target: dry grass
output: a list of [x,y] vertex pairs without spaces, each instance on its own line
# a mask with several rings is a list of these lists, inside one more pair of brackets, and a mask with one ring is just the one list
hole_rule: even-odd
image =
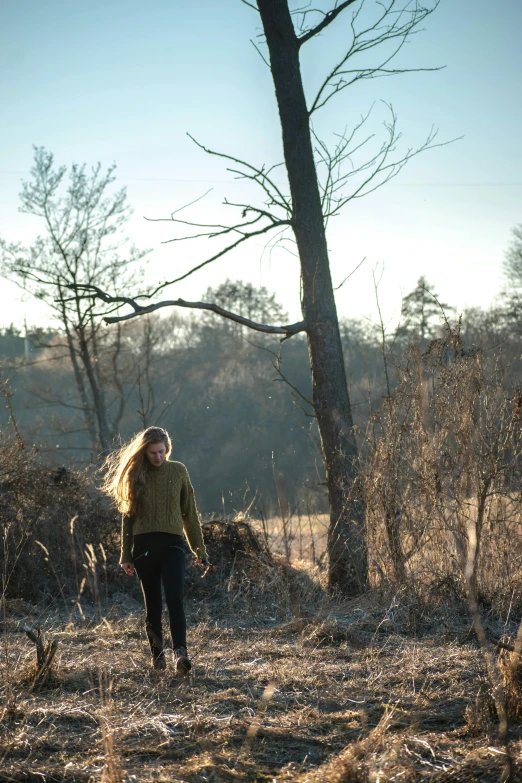
[[[191,598],[189,640],[194,662],[194,676],[185,681],[153,674],[149,669],[140,605],[123,597],[101,624],[85,621],[67,625],[51,613],[45,622],[48,635],[60,641],[55,682],[37,691],[26,676],[33,666],[34,649],[21,630],[30,606],[18,602],[9,607],[4,630],[11,642],[1,664],[4,702],[1,736],[0,781],[173,781],[191,783],[229,781],[299,781],[303,783],[366,781],[498,781],[503,763],[502,750],[495,746],[496,717],[488,710],[486,669],[465,614],[421,610],[405,597],[374,593],[342,605],[316,601],[297,617],[281,609],[278,620],[269,614],[268,605],[236,611],[237,601],[209,604]],[[515,758],[522,753],[522,733],[515,723],[512,728],[512,748]],[[302,588],[302,575],[297,572],[295,592]]]
[[316,513],[304,515],[297,514],[292,514],[286,519],[276,516],[261,520],[257,519],[248,519],[254,528],[266,541],[271,551],[283,556],[289,553],[289,560],[294,561],[299,560],[314,563],[323,563],[326,555],[327,537],[327,532],[329,524],[329,515]]

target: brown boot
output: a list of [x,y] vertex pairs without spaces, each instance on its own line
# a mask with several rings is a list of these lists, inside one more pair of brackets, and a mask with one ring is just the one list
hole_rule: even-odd
[[174,654],[175,666],[176,674],[180,676],[188,676],[191,670],[192,665],[188,657],[186,648],[182,647],[179,647],[174,650]]
[[152,655],[152,666],[155,671],[162,671],[166,670],[166,663],[165,656],[163,652],[162,652],[157,655]]

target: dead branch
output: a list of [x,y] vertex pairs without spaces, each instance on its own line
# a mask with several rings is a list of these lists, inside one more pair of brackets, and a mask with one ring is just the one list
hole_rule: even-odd
[[366,255],[356,266],[342,281],[339,285],[335,286],[334,287],[335,292],[336,291],[341,289],[348,280],[355,274],[365,261],[366,259]]
[[[368,195],[381,187],[396,177],[408,162],[421,153],[431,149],[448,145],[459,139],[453,139],[442,142],[435,142],[438,133],[437,129],[432,128],[425,140],[417,149],[409,148],[400,157],[393,157],[402,135],[397,129],[397,116],[392,106],[385,103],[390,113],[390,119],[383,122],[388,137],[374,154],[361,165],[353,165],[352,157],[373,138],[374,134],[369,135],[361,142],[352,144],[355,136],[369,117],[370,112],[363,116],[349,136],[341,135],[333,151],[329,150],[326,144],[315,135],[318,170],[324,167],[325,173],[321,186],[325,224],[332,217],[337,216],[343,207],[351,201]],[[362,174],[362,180],[355,185],[350,193],[343,192],[350,180]],[[348,170],[344,171],[345,164],[351,165]]]
[[[300,47],[309,40],[320,33],[330,24],[331,24],[340,13],[355,2],[355,0],[346,0],[329,11],[325,13],[322,21],[312,28],[311,28],[298,37],[298,45]],[[306,16],[307,11],[303,12],[303,22]]]
[[379,325],[381,338],[380,342],[381,354],[382,356],[386,382],[386,386],[388,397],[391,393],[390,382],[388,368],[388,359],[386,347],[386,330],[383,319],[378,290],[384,271],[384,264],[383,266],[379,280],[376,279],[375,268],[372,271],[374,290],[379,319]]
[[259,183],[271,201],[269,205],[278,206],[291,214],[291,205],[289,199],[283,195],[280,189],[270,176],[270,174],[274,169],[282,167],[283,163],[273,165],[267,169],[263,166],[259,168],[241,159],[209,149],[200,143],[193,137],[189,134],[187,134],[198,147],[211,156],[216,156],[243,167],[247,171],[243,171],[232,168],[226,169],[233,173],[237,174],[237,179],[250,179]]
[[[388,0],[387,3],[378,4],[381,8],[380,14],[373,23],[362,29],[356,29],[359,15],[364,5],[364,1],[352,16],[351,27],[352,41],[346,53],[325,78],[318,90],[309,110],[310,115],[324,106],[330,99],[343,90],[361,80],[414,72],[437,71],[441,67],[427,68],[391,68],[387,67],[399,53],[412,34],[419,32],[419,25],[438,7],[438,0],[430,7],[424,7],[416,3],[407,3],[398,9],[396,0]],[[377,65],[371,67],[351,68],[347,67],[349,60],[391,41],[397,42],[392,52],[385,55]],[[335,9],[313,30],[326,27],[338,14],[349,4],[340,4],[339,9]],[[311,37],[306,33],[299,39],[303,42]]]
[[95,286],[75,286],[76,291],[84,291],[87,296],[96,297],[107,303],[120,305],[127,304],[133,308],[133,312],[119,316],[104,317],[105,322],[109,324],[132,319],[165,307],[177,306],[186,308],[207,310],[252,329],[258,331],[271,334],[282,334],[286,339],[302,331],[306,331],[307,325],[305,321],[287,325],[275,326],[257,323],[249,319],[225,309],[214,303],[198,302],[189,302],[183,299],[169,300],[145,306],[140,305],[137,301],[128,297],[111,296]]
[[510,644],[506,643],[495,637],[491,636],[490,639],[492,643],[496,648],[512,652],[518,652],[518,655],[521,655],[520,651],[517,651],[515,645]]
[[293,400],[299,409],[309,418],[316,418],[315,414],[310,412],[302,407],[299,403],[299,398],[310,407],[313,412],[314,408],[313,402],[308,398],[293,384],[289,380],[283,373],[281,369],[283,359],[281,353],[277,353],[266,346],[259,345],[247,339],[247,342],[254,347],[267,352],[273,357],[271,364],[279,377],[273,380],[283,382],[291,389]]
[[[223,249],[206,260],[192,268],[187,272],[172,280],[160,284],[149,296],[152,296],[167,287],[183,280],[233,250],[241,244],[251,238],[262,235],[275,228],[292,225],[289,220],[283,220],[279,221],[275,221],[257,230],[243,233],[241,237],[236,241],[228,245]],[[208,234],[203,233],[193,236],[169,240],[169,242],[181,241],[185,239],[194,239],[203,237],[218,236],[218,234]],[[225,227],[221,234],[233,231],[240,231],[242,227],[248,224],[238,224],[238,226],[230,227]],[[259,216],[256,220],[260,220]]]
[[[205,238],[214,239],[239,234],[239,238],[229,244],[224,248],[177,278],[161,283],[151,292],[150,297],[154,296],[161,290],[168,286],[181,281],[233,250],[246,241],[281,227],[286,228],[292,225],[292,208],[290,200],[283,193],[271,176],[272,172],[284,164],[276,164],[268,168],[264,166],[258,167],[233,156],[207,148],[189,134],[186,135],[204,152],[231,162],[232,166],[227,167],[227,171],[235,175],[235,179],[252,181],[261,187],[267,198],[264,209],[250,204],[229,202],[226,198],[222,204],[241,210],[242,221],[230,225],[201,223],[175,217],[179,212],[200,200],[200,198],[175,210],[166,218],[145,218],[150,222],[169,222],[199,230],[196,232],[166,240],[162,244]],[[271,208],[282,210],[285,216],[276,215]],[[264,225],[260,225],[260,221],[267,221]]]

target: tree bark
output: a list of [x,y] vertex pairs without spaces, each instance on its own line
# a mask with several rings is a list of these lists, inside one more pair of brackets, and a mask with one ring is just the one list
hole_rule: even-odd
[[307,325],[307,334],[313,386],[313,402],[320,432],[325,463],[331,517],[328,535],[329,573],[330,589],[354,596],[365,589],[367,577],[367,556],[363,525],[363,508],[354,484],[357,476],[357,451],[333,288],[331,278],[322,206],[309,125],[309,116],[300,72],[299,47],[287,0],[257,0],[270,56],[270,64],[281,122],[284,153],[292,200],[292,224],[296,239],[301,267],[302,291],[302,312]]
[[[89,435],[91,443],[91,448],[94,454],[97,449],[97,436],[91,408],[78,360],[76,349],[67,315],[64,308],[62,306],[60,314],[65,330],[69,354],[80,399],[85,422]],[[62,296],[61,290],[59,295]]]
[[[88,337],[85,332],[85,327],[80,325],[76,330],[79,346],[79,350],[91,391],[94,409],[98,425],[98,436],[103,456],[111,450],[111,440],[110,431],[107,418],[105,395],[103,386],[99,382],[89,348],[88,341]],[[97,361],[96,355],[93,361]]]

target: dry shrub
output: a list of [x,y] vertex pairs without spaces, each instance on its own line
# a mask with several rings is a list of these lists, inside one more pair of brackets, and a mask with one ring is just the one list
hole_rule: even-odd
[[[69,603],[81,594],[100,608],[111,587],[136,592],[124,579],[118,566],[120,518],[107,508],[104,498],[96,488],[88,472],[46,468],[35,453],[24,449],[16,442],[10,442],[0,450],[0,522],[3,534],[0,543],[0,555],[4,564],[5,599],[33,602],[60,596]],[[293,568],[271,553],[265,540],[248,521],[213,520],[204,525],[204,533],[213,566],[203,582],[200,569],[189,568],[186,586],[187,595],[197,602],[204,602],[209,610],[225,602],[235,612],[259,615],[260,603],[271,613],[299,612],[299,608],[312,595],[322,592],[304,567]]]
[[201,572],[189,568],[185,588],[186,593],[196,599],[202,599],[210,595],[222,597],[228,593],[243,594],[243,598],[254,597],[262,590],[267,574],[273,567],[273,558],[263,540],[246,521],[214,520],[203,524],[203,532],[206,546],[212,566],[204,580],[201,579]]
[[[498,667],[503,693],[503,699],[505,707],[506,717],[510,726],[519,725],[522,721],[522,665],[518,654],[505,651],[501,651],[498,660]],[[498,725],[499,718],[494,698],[493,687],[489,679],[483,679],[474,701],[466,710],[465,716],[466,722],[471,732],[478,735],[484,732],[495,732]]]
[[[3,563],[3,586],[5,596],[33,602],[51,598],[57,595],[78,595],[85,577],[84,590],[94,599],[99,576],[111,573],[110,566],[116,564],[118,555],[119,519],[104,505],[102,496],[95,489],[87,472],[65,469],[49,469],[42,464],[37,453],[21,448],[18,443],[9,440],[0,447],[0,523],[2,530],[0,545],[0,558]],[[85,549],[90,544],[93,549]]]
[[504,651],[501,654],[499,660],[499,667],[505,698],[505,702],[507,718],[511,725],[522,723],[522,665],[520,660],[520,656],[516,653],[508,653]]
[[484,733],[492,735],[496,734],[498,729],[498,717],[491,685],[490,681],[486,676],[482,676],[478,690],[475,696],[466,707],[464,713],[464,717],[468,731],[470,736],[474,737],[483,735]]
[[222,618],[225,608],[239,616],[250,616],[257,621],[264,617],[299,616],[305,606],[323,596],[323,589],[316,579],[316,570],[308,564],[297,562],[292,565],[288,564],[283,557],[272,554],[264,538],[248,520],[214,520],[203,524],[203,532],[212,567],[203,581],[197,569],[189,568],[185,590],[188,597],[205,603],[210,614],[216,611]]
[[371,566],[374,580],[408,584],[425,596],[464,597],[465,589],[462,569],[471,536],[476,543],[474,577],[478,597],[501,611],[522,606],[522,542],[516,533],[522,524],[520,416],[521,394],[510,386],[501,355],[487,356],[480,350],[463,346],[459,325],[453,329],[448,325],[445,339],[433,341],[424,354],[412,347],[399,370],[399,383],[374,419],[368,439],[369,457],[363,476]]

